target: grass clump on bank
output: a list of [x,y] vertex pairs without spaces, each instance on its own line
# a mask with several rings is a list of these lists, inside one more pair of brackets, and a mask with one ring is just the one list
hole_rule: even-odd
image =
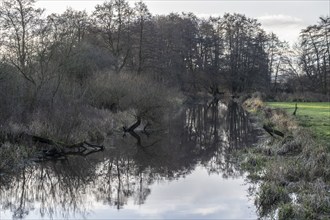
[[[245,161],[264,161],[260,169],[260,163],[256,163],[257,169],[251,169],[252,163],[247,170],[254,179],[261,179],[255,201],[260,217],[275,217],[279,219],[327,219],[330,215],[330,155],[326,145],[319,141],[317,141],[309,129],[304,128],[289,111],[271,108],[264,104],[260,98],[256,97],[246,100],[243,104],[247,110],[258,115],[263,126],[267,125],[270,130],[280,130],[284,135],[283,137],[273,134],[265,133],[265,137],[257,147],[250,149],[246,157]],[[259,178],[254,177],[259,174]]]

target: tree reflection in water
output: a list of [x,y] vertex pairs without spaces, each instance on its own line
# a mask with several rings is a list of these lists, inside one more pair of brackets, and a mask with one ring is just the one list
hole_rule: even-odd
[[[4,176],[0,176],[1,209],[10,211],[14,218],[22,218],[28,215],[32,211],[37,209],[41,217],[54,218],[52,217],[71,218],[78,215],[85,216],[94,210],[91,201],[97,201],[119,209],[123,208],[129,199],[133,199],[136,205],[142,205],[151,192],[149,187],[156,181],[170,181],[176,179],[183,178],[194,170],[197,165],[203,166],[211,173],[220,174],[224,177],[237,177],[243,174],[231,152],[235,149],[249,146],[256,141],[256,135],[250,123],[246,112],[236,103],[232,101],[227,104],[213,102],[209,105],[190,105],[174,117],[169,117],[166,131],[155,132],[148,136],[141,133],[132,133],[124,138],[119,136],[113,136],[103,144],[108,147],[104,152],[86,157],[71,157],[66,160],[53,162],[48,162],[25,166],[14,174]],[[111,146],[112,142],[116,146]]]

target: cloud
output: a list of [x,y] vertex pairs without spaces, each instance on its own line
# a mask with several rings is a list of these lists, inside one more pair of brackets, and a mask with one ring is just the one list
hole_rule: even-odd
[[298,40],[300,31],[305,27],[307,26],[306,21],[300,18],[288,15],[278,14],[274,14],[272,15],[268,15],[257,17],[258,21],[262,24],[262,28],[267,32],[272,32],[276,34],[280,39],[280,40],[284,40],[292,44]]
[[304,22],[302,19],[287,15],[278,14],[274,15],[269,15],[257,17],[258,21],[259,21],[265,26],[293,26],[291,25],[297,26],[301,26],[305,23]]
[[212,214],[222,211],[220,210],[225,211],[226,209],[226,208],[222,206],[215,206],[217,207],[212,207],[198,208],[196,209],[191,213],[201,215],[203,216]]

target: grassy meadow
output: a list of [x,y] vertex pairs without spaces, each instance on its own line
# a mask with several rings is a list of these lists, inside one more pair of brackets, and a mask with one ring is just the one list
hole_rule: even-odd
[[[330,147],[329,145],[330,141],[330,102],[297,102],[298,110],[297,108],[296,117],[300,125],[304,127],[309,128],[314,136],[315,136],[317,140],[327,143],[329,151]],[[294,111],[296,102],[268,102],[267,105],[274,108],[281,108],[286,110],[291,115]]]

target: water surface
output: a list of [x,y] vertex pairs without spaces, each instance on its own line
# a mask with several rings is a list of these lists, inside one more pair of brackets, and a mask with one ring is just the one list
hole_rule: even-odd
[[50,218],[57,219],[107,219],[111,218],[120,219],[144,219],[148,218],[157,219],[256,219],[256,211],[248,192],[250,185],[245,182],[244,172],[240,169],[235,153],[236,149],[250,146],[256,142],[257,135],[247,115],[237,103],[231,102],[226,105],[218,103],[190,105],[172,113],[164,119],[165,123],[157,126],[162,129],[149,130],[147,134],[141,131],[123,137],[119,134],[111,136],[102,144],[106,147],[105,151],[84,157],[70,157],[66,160],[33,164],[29,163],[15,174],[1,176],[1,182],[0,215],[1,219],[23,218],[30,219]]

